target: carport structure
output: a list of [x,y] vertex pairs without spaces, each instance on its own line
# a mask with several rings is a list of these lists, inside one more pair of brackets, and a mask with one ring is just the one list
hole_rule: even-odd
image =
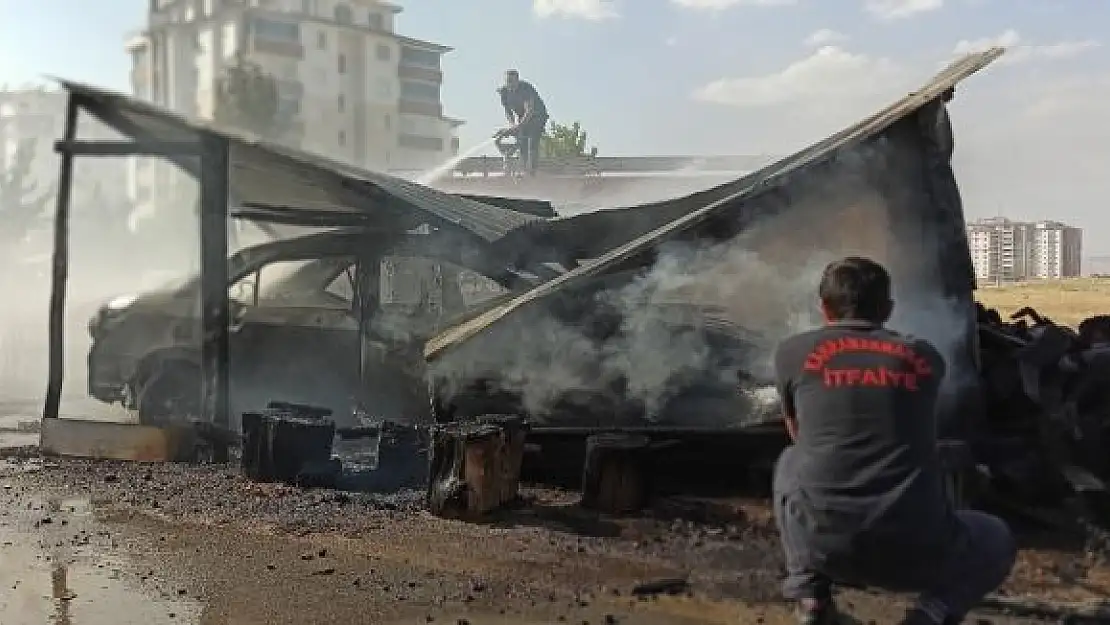
[[[360,170],[341,163],[192,120],[130,97],[72,81],[57,79],[68,94],[63,135],[54,148],[61,156],[55,219],[52,282],[49,321],[49,377],[43,417],[50,420],[59,416],[64,369],[64,318],[69,260],[69,219],[75,157],[156,157],[168,160],[199,181],[200,321],[203,382],[203,417],[219,426],[230,424],[229,381],[228,219],[237,218],[287,225],[325,227],[356,227],[378,236],[394,234],[400,236],[426,224],[447,235],[456,254],[467,254],[471,260],[507,232],[546,217],[543,203],[512,203],[513,210],[440,192],[393,177]],[[80,141],[78,121],[83,112],[126,137],[121,140]]]

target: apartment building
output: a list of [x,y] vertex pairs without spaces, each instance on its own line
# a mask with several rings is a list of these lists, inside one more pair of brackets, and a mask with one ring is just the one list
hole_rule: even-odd
[[1081,230],[1058,222],[1047,221],[1035,222],[1022,222],[1000,217],[971,221],[967,227],[967,237],[977,279],[981,284],[994,284],[1034,279],[1046,279],[1076,277],[1081,275]]
[[1041,221],[1034,224],[1034,270],[1031,277],[1041,279],[1056,279],[1082,276],[1082,230],[1056,221]]
[[[132,57],[132,86],[135,95],[189,116],[210,120],[216,108],[217,83],[227,65],[240,54],[277,78],[282,107],[292,121],[282,142],[368,169],[418,171],[433,168],[459,151],[455,132],[462,122],[445,116],[441,93],[443,77],[441,62],[449,47],[401,35],[395,29],[402,7],[378,0],[150,0],[148,28],[129,39],[127,48]],[[148,198],[167,184],[164,173],[136,171],[133,191],[138,198]]]

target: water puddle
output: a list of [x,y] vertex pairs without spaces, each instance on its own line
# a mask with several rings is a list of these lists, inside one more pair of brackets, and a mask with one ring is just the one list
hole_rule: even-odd
[[[124,563],[112,561],[88,548],[75,547],[78,543],[62,540],[46,531],[32,532],[0,527],[0,620],[5,625],[127,625],[195,624],[199,622],[203,606],[189,599],[168,599],[128,582]],[[71,519],[89,514],[89,502],[77,499],[60,501],[48,507]]]
[[36,416],[26,416],[19,414],[4,414],[0,413],[0,432],[29,433],[38,433],[40,430],[40,419]]
[[24,416],[17,414],[0,414],[0,449],[36,446],[39,442],[40,419],[33,416]]

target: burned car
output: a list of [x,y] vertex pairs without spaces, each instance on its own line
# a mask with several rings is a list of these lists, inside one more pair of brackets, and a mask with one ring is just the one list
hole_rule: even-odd
[[[271,242],[245,249],[229,258],[229,298],[233,306],[230,362],[232,415],[263,408],[274,400],[324,406],[341,419],[357,409],[389,421],[418,422],[429,418],[428,377],[420,350],[423,340],[476,310],[496,304],[518,286],[543,279],[522,270],[499,272],[473,254],[456,255],[471,268],[434,258],[434,236],[410,235],[408,243],[383,246],[371,254],[365,233],[351,228]],[[756,340],[703,308],[679,304],[654,307],[650,322],[653,333],[695,341],[701,348],[697,366],[683,367],[657,406],[646,405],[633,377],[611,367],[630,329],[620,310],[606,302],[607,279],[573,293],[541,321],[570,329],[593,351],[583,353],[580,383],[554,387],[555,396],[536,401],[531,390],[547,382],[546,371],[518,369],[512,381],[475,368],[479,364],[513,363],[513,353],[541,353],[552,337],[541,332],[514,338],[515,348],[507,350],[502,336],[492,335],[478,348],[486,360],[473,360],[450,379],[462,391],[435,412],[441,419],[468,412],[525,414],[541,420],[565,420],[570,413],[582,415],[574,423],[599,425],[616,414],[631,419],[695,412],[707,419],[732,419],[744,394],[738,392],[738,364]],[[88,323],[92,342],[88,358],[89,394],[101,401],[122,404],[148,422],[199,413],[201,377],[197,278],[193,277],[141,295],[117,297],[103,305]],[[440,368],[430,376],[437,391],[444,389]]]
[[[491,279],[452,264],[413,257],[366,252],[368,238],[356,230],[337,230],[260,244],[229,257],[229,298],[232,310],[231,343],[232,415],[260,408],[275,400],[305,403],[327,407],[336,415],[350,414],[360,403],[360,391],[373,398],[373,409],[386,417],[400,419],[426,410],[427,402],[419,377],[419,358],[413,358],[415,370],[404,365],[403,345],[415,337],[434,331],[440,318],[459,313],[468,305],[506,290]],[[195,275],[150,292],[116,297],[103,305],[87,323],[92,342],[88,357],[88,394],[99,400],[136,410],[144,422],[199,413],[201,376],[199,322],[199,280]],[[360,310],[371,305],[376,313],[366,320],[360,349]],[[379,278],[377,288],[359,289],[360,280],[375,281],[369,275]],[[405,255],[404,243],[377,249]],[[428,236],[413,234],[408,242],[423,246]],[[357,268],[367,265],[375,266],[365,277]],[[373,292],[371,297],[359,297],[360,291]]]

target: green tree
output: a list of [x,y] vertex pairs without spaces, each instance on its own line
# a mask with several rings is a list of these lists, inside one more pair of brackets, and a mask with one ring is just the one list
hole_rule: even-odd
[[290,117],[281,107],[277,80],[258,65],[239,55],[226,69],[217,82],[217,91],[214,121],[218,125],[253,134],[264,139],[279,140],[288,129],[291,121]]
[[597,147],[587,148],[588,134],[582,128],[580,122],[575,122],[569,125],[552,123],[544,135],[541,142],[541,153],[544,158],[571,158],[597,155]]
[[7,167],[0,172],[0,239],[0,246],[10,251],[31,229],[47,221],[45,210],[51,195],[51,189],[40,189],[33,177],[34,153],[36,145],[35,140],[27,140],[19,143]]

